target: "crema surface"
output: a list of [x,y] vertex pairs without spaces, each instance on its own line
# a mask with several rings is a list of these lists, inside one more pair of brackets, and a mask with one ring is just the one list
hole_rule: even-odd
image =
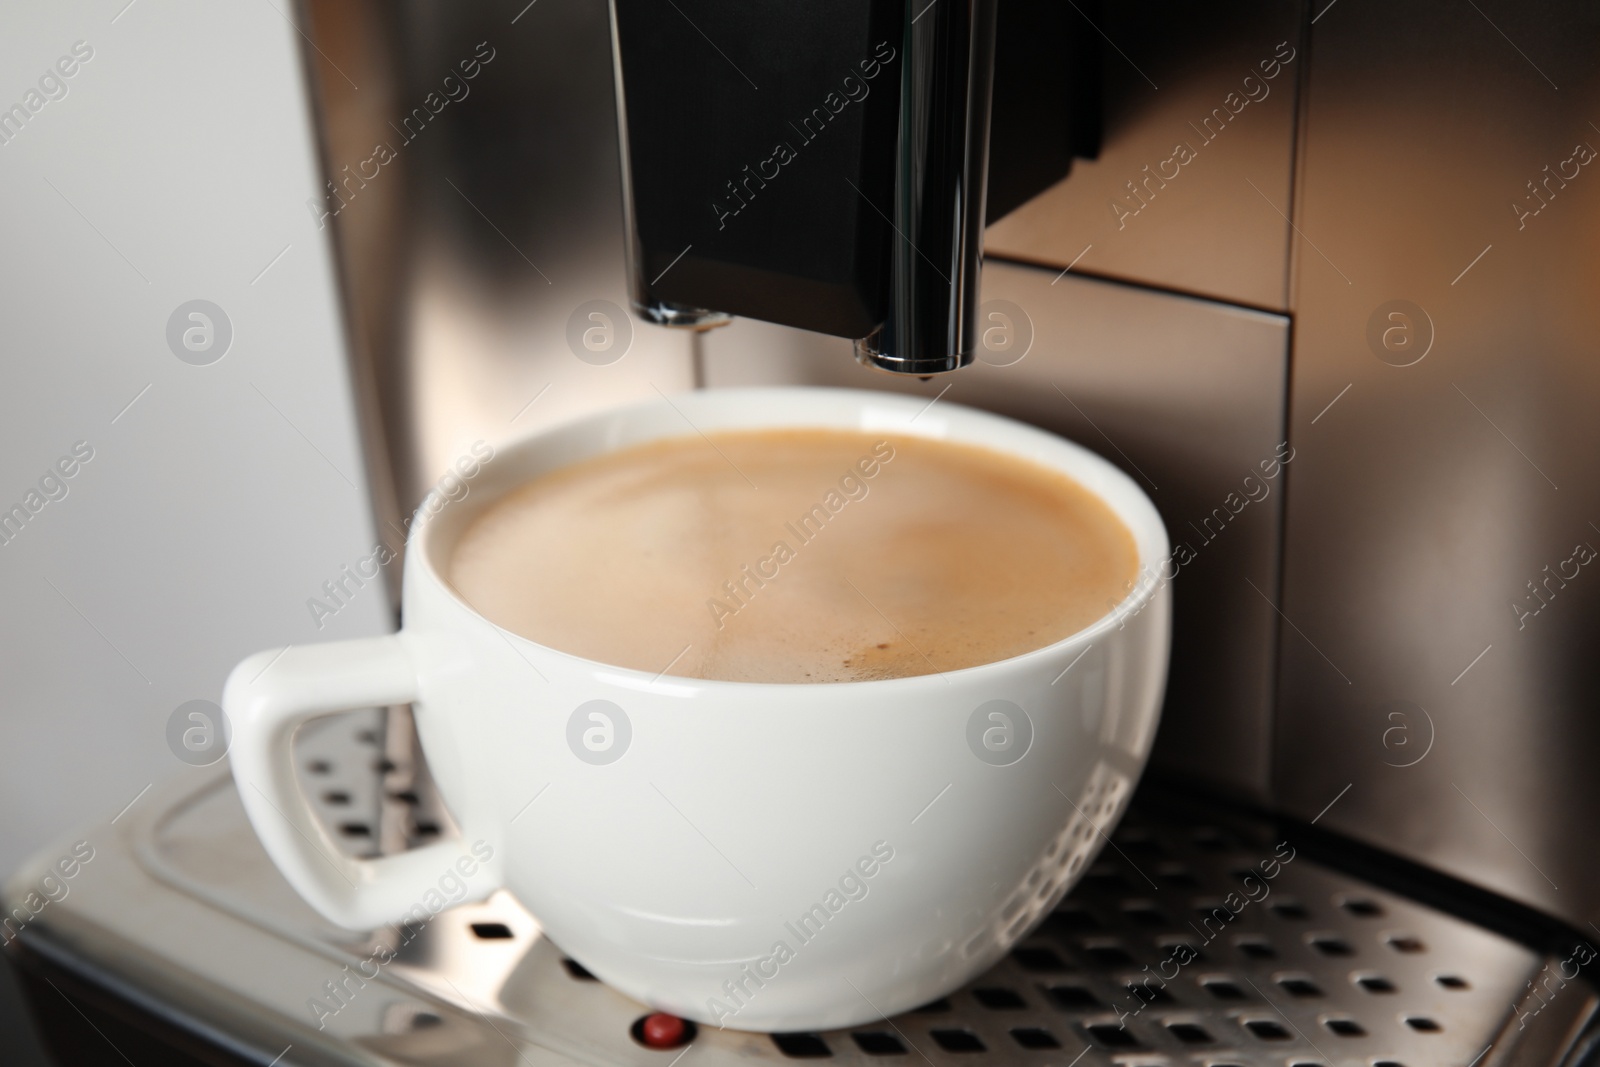
[[697,434],[620,450],[539,477],[493,504],[466,529],[450,558],[447,579],[476,610],[505,629],[569,654],[654,674],[737,681],[819,683],[925,675],[1002,660],[1054,643],[1105,616],[1130,590],[1138,564],[1134,538],[1106,504],[1064,474],[984,448],[923,438],[825,429]]

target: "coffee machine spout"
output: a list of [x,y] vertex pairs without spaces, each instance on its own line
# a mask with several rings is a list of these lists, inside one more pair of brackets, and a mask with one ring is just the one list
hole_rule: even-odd
[[859,361],[882,370],[921,375],[960,369],[974,360],[999,0],[818,0],[804,5],[728,0],[660,4],[657,0],[612,0],[626,238],[633,306],[641,318],[663,325],[702,329],[741,315],[852,339]]
[[894,372],[923,375],[960,369],[974,360],[985,207],[997,0],[932,0],[907,23],[899,102],[887,312],[883,324],[855,344],[856,359],[867,365]]

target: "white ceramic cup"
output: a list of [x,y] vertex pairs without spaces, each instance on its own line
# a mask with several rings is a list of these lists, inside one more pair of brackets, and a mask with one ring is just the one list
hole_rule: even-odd
[[[1058,902],[1099,849],[1143,770],[1159,715],[1169,648],[1168,540],[1156,509],[1133,481],[1092,452],[1035,428],[976,410],[873,392],[790,388],[698,392],[589,417],[502,448],[474,480],[469,495],[413,529],[404,569],[403,628],[397,635],[262,652],[241,662],[227,681],[223,705],[233,725],[232,768],[249,818],[274,862],[313,908],[340,925],[365,930],[435,909],[443,875],[478,900],[504,885],[537,917],[549,938],[603,980],[652,1007],[710,1024],[753,1030],[819,1030],[891,1015],[944,995],[990,966]],[[1106,501],[1136,541],[1141,578],[1115,610],[1074,636],[1016,658],[936,675],[850,683],[761,685],[655,675],[577,658],[505,632],[474,612],[443,578],[456,536],[485,505],[532,478],[581,459],[650,440],[722,430],[819,426],[938,438],[984,446],[1064,472]],[[344,858],[309,805],[295,774],[290,737],[304,720],[344,709],[412,703],[425,757],[463,836],[376,860]]]

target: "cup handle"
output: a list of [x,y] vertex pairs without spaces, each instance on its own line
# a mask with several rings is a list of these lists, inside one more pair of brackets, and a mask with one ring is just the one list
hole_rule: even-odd
[[297,727],[310,718],[334,712],[412,702],[417,696],[417,676],[399,634],[261,652],[245,659],[229,674],[222,705],[232,727],[230,756],[233,774],[247,815],[268,854],[296,891],[325,918],[348,929],[365,930],[400,921],[420,907],[433,913],[425,898],[440,895],[441,879],[450,872],[467,886],[467,896],[449,901],[453,904],[484,899],[501,885],[500,865],[481,841],[469,847],[465,836],[373,860],[344,856],[308,802],[295,773],[291,740]]

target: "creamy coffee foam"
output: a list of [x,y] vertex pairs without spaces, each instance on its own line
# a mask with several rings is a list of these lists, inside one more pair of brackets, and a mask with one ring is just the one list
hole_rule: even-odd
[[1047,468],[982,448],[922,438],[824,430],[726,432],[669,439],[610,453],[537,478],[494,504],[467,528],[450,559],[448,580],[477,611],[508,630],[572,655],[652,673],[735,681],[830,682],[924,675],[1002,660],[1051,644],[1095,622],[1127,594],[1138,564],[1133,537],[1108,506],[1075,482]]

